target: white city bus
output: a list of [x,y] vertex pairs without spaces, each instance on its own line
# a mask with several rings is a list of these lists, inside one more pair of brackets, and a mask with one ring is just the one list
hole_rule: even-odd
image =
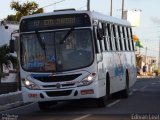
[[52,104],[59,101],[69,100],[86,99],[91,98],[95,100],[98,105],[102,107],[106,105],[106,100],[112,93],[119,92],[123,97],[127,97],[129,89],[136,81],[136,74],[135,57],[131,26],[129,22],[108,16],[96,12],[84,11],[67,10],[63,11],[58,11],[50,13],[46,13],[26,16],[21,19],[19,31],[20,35],[19,42],[19,51],[20,75],[23,98],[24,103],[31,102],[38,102],[40,109],[45,109]]

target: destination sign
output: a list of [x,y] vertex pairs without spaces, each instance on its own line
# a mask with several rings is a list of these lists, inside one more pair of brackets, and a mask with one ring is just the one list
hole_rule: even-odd
[[72,14],[70,15],[63,15],[49,16],[37,17],[25,19],[22,20],[20,26],[20,31],[23,32],[39,30],[56,29],[72,27],[83,27],[90,26],[91,24],[89,17],[87,14]]

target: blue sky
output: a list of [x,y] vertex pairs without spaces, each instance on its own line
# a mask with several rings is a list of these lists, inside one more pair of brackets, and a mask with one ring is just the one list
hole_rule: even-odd
[[[141,22],[139,27],[135,28],[134,29],[134,34],[136,34],[142,42],[144,47],[148,47],[148,55],[151,55],[158,56],[158,52],[160,36],[160,15],[159,13],[160,9],[159,4],[160,6],[160,0],[124,0],[124,10],[133,10],[135,9],[142,10],[141,15]],[[64,2],[54,5],[44,8],[45,12],[51,12],[55,9],[67,8],[86,9],[85,5],[87,0],[65,0]],[[91,10],[98,11],[107,15],[109,15],[110,11],[110,0],[91,0]],[[15,11],[10,9],[10,4],[12,0],[3,0],[3,3],[2,0],[1,0],[0,7],[0,19],[7,17],[7,15],[11,14],[15,14]],[[116,17],[121,18],[121,12],[122,0],[112,0],[113,2],[113,16]],[[27,0],[30,1],[34,1],[39,4],[39,7],[43,7],[53,3],[55,2],[62,1],[60,0]],[[19,0],[21,4],[22,3],[27,1],[26,0]],[[142,52],[144,51],[142,48]],[[18,0],[14,0],[16,1]]]

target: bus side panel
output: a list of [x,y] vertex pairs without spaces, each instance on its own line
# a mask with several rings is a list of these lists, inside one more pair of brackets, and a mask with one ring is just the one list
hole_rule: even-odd
[[133,86],[134,82],[135,83],[137,79],[136,65],[135,53],[133,51],[131,54],[131,66],[129,76],[130,74],[129,78],[130,77],[129,81],[130,79],[129,83],[130,81],[130,87]]

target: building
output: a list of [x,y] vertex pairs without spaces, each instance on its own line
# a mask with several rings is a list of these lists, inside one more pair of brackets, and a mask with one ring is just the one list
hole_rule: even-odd
[[146,56],[142,54],[136,53],[136,63],[137,67],[141,69],[140,73],[142,74],[142,69],[145,64],[147,65],[147,68],[148,74],[152,74],[156,68],[156,64],[157,60],[155,56]]
[[0,46],[4,45],[5,44],[9,44],[9,42],[11,38],[11,33],[15,30],[19,29],[19,25],[18,22],[10,21],[5,22],[7,21],[0,21]]

